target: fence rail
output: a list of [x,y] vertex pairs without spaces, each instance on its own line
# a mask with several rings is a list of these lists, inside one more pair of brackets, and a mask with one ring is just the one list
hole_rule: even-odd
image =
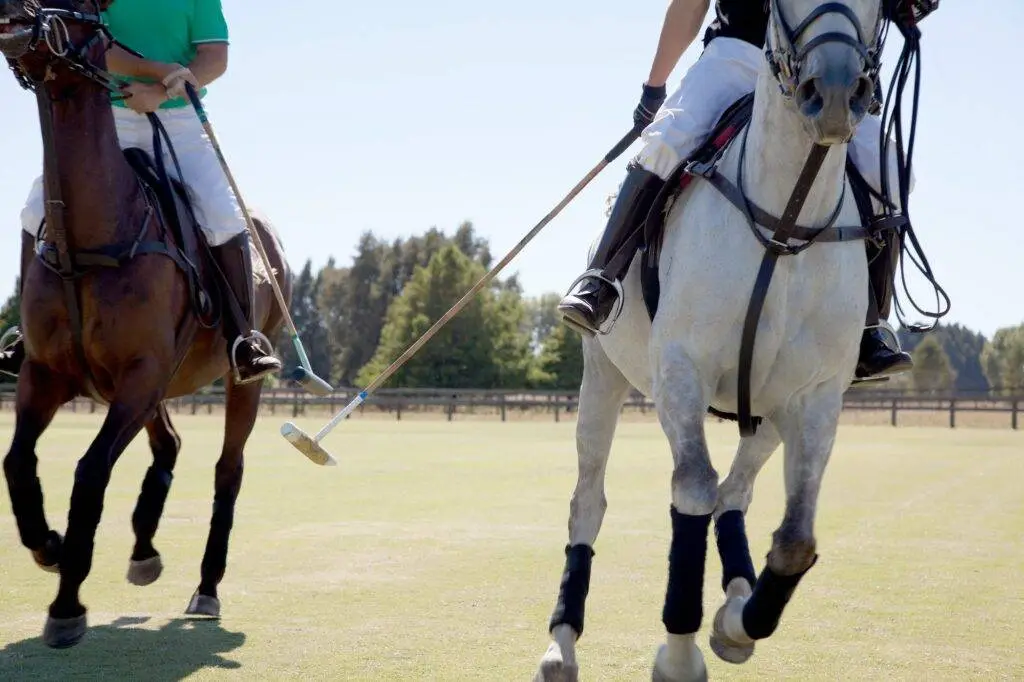
[[[427,414],[441,415],[450,421],[461,415],[487,416],[505,421],[526,414],[547,416],[557,422],[576,413],[579,395],[574,391],[544,391],[461,389],[380,389],[359,410],[359,415],[386,416],[399,420],[410,414]],[[844,396],[844,413],[885,413],[891,426],[901,425],[901,416],[918,413],[941,414],[943,422],[953,429],[958,425],[958,417],[972,414],[1005,415],[1005,426],[1018,430],[1024,395],[1002,395],[983,392],[919,393],[905,391],[852,389]],[[316,413],[336,413],[357,394],[357,389],[340,389],[330,397],[314,397],[296,388],[264,389],[260,407],[265,414],[295,417]],[[211,387],[200,393],[167,401],[169,411],[179,414],[211,414],[224,408],[223,389]],[[623,412],[640,414],[655,413],[654,404],[639,393],[632,393],[623,408]],[[90,399],[80,398],[65,405],[64,410],[76,412],[93,412],[104,409]],[[15,398],[13,385],[0,385],[0,411],[13,411]]]

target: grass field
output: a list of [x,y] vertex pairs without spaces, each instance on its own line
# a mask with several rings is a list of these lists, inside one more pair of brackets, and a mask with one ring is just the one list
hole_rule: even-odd
[[[152,587],[136,588],[123,579],[133,538],[129,518],[150,456],[144,437],[135,440],[114,471],[98,536],[93,570],[82,592],[92,627],[79,647],[50,651],[39,640],[46,609],[56,590],[56,577],[37,570],[18,539],[5,488],[0,498],[0,680],[217,680],[530,680],[547,643],[546,625],[561,577],[569,497],[575,481],[574,424],[353,420],[342,425],[326,440],[342,463],[336,470],[315,467],[285,443],[277,431],[283,417],[263,418],[250,442],[226,576],[221,588],[223,617],[220,623],[187,621],[181,615],[197,582],[212,501],[212,471],[221,443],[221,417],[178,416],[184,446],[156,543],[165,558],[166,572]],[[1024,680],[1021,571],[1024,566],[1024,434],[1000,430],[843,426],[825,482],[817,525],[820,559],[794,597],[778,630],[745,666],[730,666],[713,657],[705,639],[720,599],[720,568],[712,546],[706,578],[705,617],[700,640],[714,680]],[[654,651],[664,635],[660,617],[667,565],[670,453],[656,423],[623,423],[612,452],[607,485],[609,508],[596,550],[585,634],[578,647],[584,680],[647,680]],[[51,524],[63,531],[75,462],[96,432],[98,417],[62,413],[39,445],[40,469]],[[781,451],[763,471],[747,523],[758,568],[782,513]],[[735,425],[708,423],[715,462],[724,475],[736,438]],[[10,440],[12,415],[0,414],[4,451]],[[299,424],[314,431],[324,420],[312,416]]]

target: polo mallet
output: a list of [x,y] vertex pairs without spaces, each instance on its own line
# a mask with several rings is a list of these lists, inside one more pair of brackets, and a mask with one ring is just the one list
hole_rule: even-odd
[[269,281],[285,319],[300,365],[293,370],[289,378],[299,384],[309,393],[320,396],[329,395],[334,390],[330,384],[316,375],[311,368],[309,361],[277,281],[273,274],[273,269],[251,217],[225,159],[200,99],[191,83],[185,82],[185,90],[215,151],[222,169],[230,184],[246,220],[249,232],[258,251],[268,276]]
[[633,143],[639,136],[643,128],[635,127],[613,147],[597,165],[528,233],[519,242],[507,255],[484,276],[452,307],[396,360],[382,372],[327,424],[314,437],[310,437],[292,422],[283,423],[280,432],[285,439],[309,459],[319,465],[335,466],[338,461],[319,444],[321,440],[338,424],[358,407],[378,388],[411,358],[430,338],[465,307],[478,292],[485,286],[595,177]]

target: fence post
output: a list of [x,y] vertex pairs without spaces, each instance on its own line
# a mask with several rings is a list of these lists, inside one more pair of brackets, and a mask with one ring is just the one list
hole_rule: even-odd
[[891,411],[891,426],[896,427],[898,419],[898,399],[894,397],[892,400]]
[[1012,400],[1011,417],[1011,426],[1013,430],[1018,430],[1018,415],[1019,403],[1017,399]]
[[451,422],[453,419],[453,415],[455,406],[454,401],[454,396],[448,404],[447,415],[447,421]]
[[503,392],[500,397],[500,408],[501,420],[503,423],[506,422],[507,417],[506,414],[506,397]]
[[949,416],[949,422],[950,428],[955,428],[956,405],[956,401],[955,397],[950,397]]

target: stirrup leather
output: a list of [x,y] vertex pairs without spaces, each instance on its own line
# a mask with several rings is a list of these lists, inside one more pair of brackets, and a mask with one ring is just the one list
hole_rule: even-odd
[[612,311],[607,320],[602,324],[598,326],[597,333],[603,335],[607,335],[611,330],[623,310],[624,292],[621,283],[616,279],[612,279],[606,276],[602,270],[594,268],[586,271],[573,281],[568,290],[571,294],[581,282],[586,279],[596,279],[605,283],[612,287],[616,294],[616,300]]
[[248,336],[239,335],[233,343],[229,357],[234,380],[236,384],[241,385],[247,384],[261,379],[262,375],[258,374],[244,380],[241,376],[238,368],[237,351],[242,344],[250,341],[261,342],[265,346],[268,357],[273,355],[273,345],[267,336],[258,330],[251,330]]

